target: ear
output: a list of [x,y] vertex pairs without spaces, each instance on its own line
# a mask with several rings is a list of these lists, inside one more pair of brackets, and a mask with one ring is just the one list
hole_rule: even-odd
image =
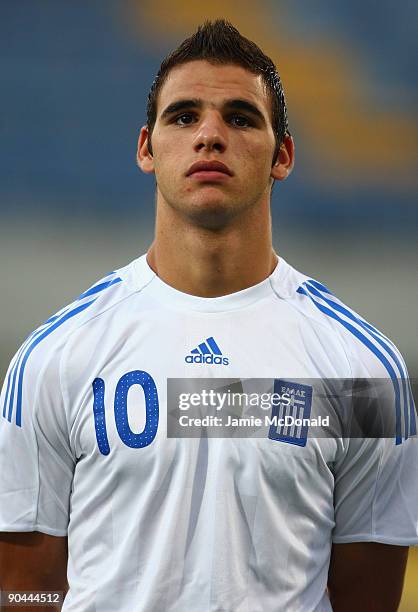
[[141,129],[138,141],[137,156],[136,155],[137,163],[141,170],[145,173],[154,173],[154,162],[153,157],[149,151],[148,143],[148,139],[149,135],[148,128],[145,126],[141,128]]
[[293,139],[291,135],[286,134],[279,150],[276,161],[271,170],[271,177],[276,180],[282,180],[286,179],[293,169],[295,156],[295,148]]

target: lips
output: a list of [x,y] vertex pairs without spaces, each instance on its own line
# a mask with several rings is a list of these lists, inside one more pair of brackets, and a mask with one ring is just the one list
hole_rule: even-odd
[[226,165],[221,162],[217,161],[200,161],[194,163],[189,169],[186,175],[187,177],[195,173],[200,172],[219,172],[231,176],[234,174],[231,171]]

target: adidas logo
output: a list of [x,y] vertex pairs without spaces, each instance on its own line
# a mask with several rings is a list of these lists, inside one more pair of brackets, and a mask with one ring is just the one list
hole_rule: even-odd
[[221,351],[213,337],[210,337],[200,344],[195,349],[191,350],[190,354],[185,357],[185,362],[192,364],[211,364],[228,365],[230,360],[226,357],[223,357]]

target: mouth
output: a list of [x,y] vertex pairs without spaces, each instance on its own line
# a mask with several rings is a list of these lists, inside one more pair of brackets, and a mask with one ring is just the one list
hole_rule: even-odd
[[198,180],[207,181],[217,181],[224,180],[228,177],[234,176],[232,172],[224,163],[217,161],[200,161],[194,163],[189,169],[186,175],[187,177],[191,177]]

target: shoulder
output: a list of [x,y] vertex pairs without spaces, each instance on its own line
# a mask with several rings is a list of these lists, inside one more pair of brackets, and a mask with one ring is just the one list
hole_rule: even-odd
[[389,379],[393,387],[398,415],[404,410],[405,420],[405,431],[415,432],[415,421],[412,395],[408,378],[407,368],[401,353],[393,342],[378,329],[367,321],[359,314],[340,300],[329,288],[317,280],[299,272],[284,262],[286,273],[278,287],[278,295],[282,297],[308,321],[310,326],[316,330],[316,335],[326,334],[342,347],[348,359],[352,378]]
[[112,272],[101,278],[69,304],[50,317],[29,335],[15,355],[9,367],[4,383],[0,407],[3,417],[19,426],[22,422],[22,407],[25,397],[35,398],[40,381],[43,386],[58,391],[60,386],[60,363],[63,350],[69,338],[76,330],[110,309],[114,308],[135,293],[141,290],[147,279],[138,279],[136,273],[138,259],[125,266]]
[[304,317],[310,320],[312,325],[322,326],[331,332],[343,345],[350,358],[353,369],[353,375],[376,376],[406,376],[406,367],[399,351],[393,342],[378,329],[349,306],[342,302],[329,288],[319,281],[299,272],[284,262],[286,270],[285,282],[278,283],[278,294],[285,299]]

